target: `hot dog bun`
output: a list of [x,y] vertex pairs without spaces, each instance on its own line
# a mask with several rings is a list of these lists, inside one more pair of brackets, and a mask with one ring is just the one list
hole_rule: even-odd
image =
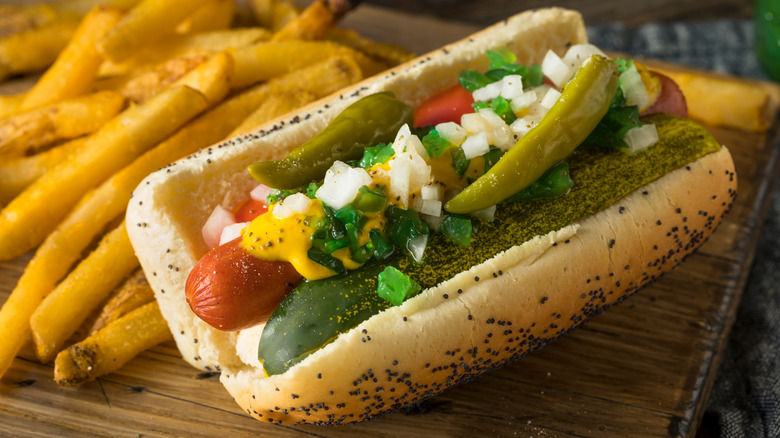
[[522,13],[459,42],[452,44],[362,83],[249,134],[212,147],[150,175],[136,190],[127,212],[128,233],[184,359],[198,368],[221,371],[221,381],[246,412],[265,422],[342,423],[360,421],[422,399],[516,359],[541,346],[617,302],[670,269],[707,238],[729,206],[736,190],[733,162],[725,147],[640,189],[608,209],[577,223],[510,249],[393,308],[375,316],[335,340],[283,374],[266,378],[257,358],[257,342],[263,326],[235,332],[221,332],[196,318],[185,301],[184,288],[188,273],[207,249],[199,231],[216,204],[230,208],[245,197],[255,184],[245,168],[254,161],[279,158],[321,130],[340,110],[364,95],[387,90],[413,106],[451,85],[457,72],[465,68],[485,68],[484,50],[505,46],[517,53],[519,63],[539,63],[549,48],[562,55],[569,45],[585,42],[585,28],[577,12],[554,8]]

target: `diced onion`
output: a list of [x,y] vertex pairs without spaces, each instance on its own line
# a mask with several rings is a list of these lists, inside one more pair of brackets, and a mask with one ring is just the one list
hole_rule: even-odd
[[466,159],[470,159],[487,153],[490,149],[485,132],[479,132],[475,134],[469,135],[463,143],[462,147]]
[[505,121],[492,110],[493,109],[480,109],[479,114],[482,117],[489,123],[490,130],[486,132],[488,143],[493,145],[503,150],[507,150],[515,144],[514,137]]
[[204,225],[202,229],[202,235],[206,245],[210,248],[214,248],[219,245],[222,232],[225,227],[235,224],[236,222],[234,215],[229,211],[220,205],[217,205],[214,209]]
[[626,99],[626,104],[630,106],[636,105],[641,110],[651,103],[647,90],[635,65],[633,65],[621,74],[620,79],[620,87],[624,94]]
[[282,219],[291,217],[296,213],[290,208],[283,205],[283,203],[278,203],[272,208],[271,213],[278,218]]
[[548,50],[542,62],[542,71],[546,77],[550,79],[558,88],[564,85],[572,75],[570,68],[564,62],[560,57],[551,50]]
[[645,148],[657,142],[658,140],[658,135],[656,127],[654,124],[646,124],[642,126],[633,128],[627,131],[624,140],[629,145],[629,153],[633,153]]
[[562,59],[565,64],[573,71],[580,67],[587,58],[593,55],[599,55],[608,58],[606,54],[593,44],[577,44],[570,47]]
[[407,249],[413,258],[418,263],[422,261],[424,252],[427,245],[428,236],[426,235],[409,240],[407,244]]
[[510,101],[510,105],[513,111],[516,112],[520,111],[528,107],[533,103],[537,101],[537,94],[533,91],[526,91],[520,96],[515,98]]
[[502,86],[501,80],[497,82],[494,82],[472,92],[472,95],[475,101],[487,101],[497,97],[501,94]]
[[539,104],[540,105],[548,109],[552,107],[561,95],[561,92],[551,87],[544,95]]
[[525,134],[538,124],[539,120],[537,117],[531,116],[527,116],[520,118],[516,119],[510,126],[511,130],[520,137],[524,136]]
[[263,184],[260,184],[254,188],[250,193],[250,198],[257,201],[264,203],[262,204],[267,204],[267,198],[270,193],[273,189]]
[[414,209],[419,213],[428,215],[433,216],[440,216],[442,211],[442,202],[438,200],[423,199],[422,197],[416,197],[414,201]]
[[323,185],[316,191],[316,197],[326,204],[335,209],[339,209],[352,202],[356,197],[360,187],[371,184],[372,179],[364,169],[360,168],[353,168],[346,164],[340,161],[336,161],[326,173],[325,179]]
[[422,187],[421,190],[421,195],[422,199],[441,200],[441,186],[437,184],[430,184]]
[[465,140],[467,133],[465,129],[458,124],[454,122],[444,122],[446,123],[441,123],[435,126],[436,131],[438,132],[440,136],[456,146],[458,146]]
[[392,147],[398,156],[406,150],[406,144],[408,140],[411,135],[411,130],[408,124],[404,124],[399,130],[393,143]]
[[511,100],[519,98],[523,95],[524,91],[522,83],[522,76],[518,75],[508,75],[503,77],[501,81],[501,90],[500,95],[505,98]]
[[390,177],[390,185],[389,190],[392,200],[397,200],[403,208],[408,208],[410,187],[411,164],[409,159],[401,159],[406,155],[402,154],[389,162],[391,168]]
[[471,216],[487,222],[492,222],[495,215],[496,209],[496,205],[479,210],[470,213]]
[[443,216],[433,216],[422,214],[421,213],[420,217],[432,230],[437,232],[440,230],[443,220]]
[[300,214],[304,214],[308,209],[311,203],[311,199],[303,193],[296,193],[287,197],[283,200],[282,205],[290,209],[296,213]]
[[219,245],[222,245],[235,239],[241,236],[241,231],[248,226],[249,226],[250,222],[242,222],[226,226],[222,231],[220,238]]
[[408,138],[406,144],[406,149],[414,152],[426,161],[429,157],[427,151],[423,145],[421,141],[417,136],[412,134]]

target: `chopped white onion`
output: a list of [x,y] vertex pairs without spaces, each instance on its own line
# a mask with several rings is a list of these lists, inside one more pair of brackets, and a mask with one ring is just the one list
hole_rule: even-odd
[[479,110],[479,115],[487,121],[490,127],[490,130],[486,132],[488,143],[493,145],[503,150],[508,150],[515,144],[514,136],[506,122],[491,109],[486,108]]
[[311,199],[306,195],[302,193],[296,193],[287,197],[283,200],[282,205],[290,209],[296,213],[301,214],[305,214],[309,207],[311,203]]
[[458,124],[454,122],[444,122],[446,123],[441,123],[435,126],[436,131],[438,132],[440,136],[456,146],[458,146],[465,140],[467,133],[465,129]]
[[571,70],[561,58],[551,50],[548,50],[542,62],[542,71],[546,77],[550,79],[557,87],[563,86],[570,78],[572,74]]
[[518,75],[508,75],[503,77],[501,81],[501,90],[500,95],[505,98],[510,100],[518,98],[523,95],[524,91],[522,83],[522,76]]
[[326,204],[335,209],[339,209],[353,201],[357,195],[360,187],[371,184],[372,179],[364,169],[360,168],[353,168],[346,164],[340,161],[336,161],[326,173],[325,179],[323,185],[316,191],[316,197]]
[[420,236],[414,239],[409,240],[407,244],[407,249],[413,258],[418,263],[422,261],[424,252],[427,245],[428,235],[423,235],[425,236]]
[[202,235],[206,245],[210,248],[218,247],[223,229],[228,226],[236,223],[234,215],[229,211],[220,205],[217,205],[214,209],[204,225],[202,229]]
[[282,219],[292,217],[296,212],[290,208],[283,205],[283,203],[278,203],[272,208],[271,213],[278,218]]
[[420,213],[432,216],[440,216],[442,211],[442,202],[438,200],[423,199],[422,197],[416,197],[414,200],[414,210]]
[[402,153],[406,150],[406,144],[411,134],[410,128],[408,124],[404,124],[399,130],[393,143],[392,147],[396,155],[400,155]]
[[267,198],[273,189],[263,184],[260,184],[254,188],[250,193],[250,198],[257,201],[264,203],[262,204],[267,204]]
[[421,213],[420,217],[433,231],[437,232],[440,230],[443,220],[443,216],[433,216],[422,214]]
[[626,99],[626,104],[630,106],[636,105],[641,110],[650,104],[650,99],[645,86],[635,65],[633,65],[621,74],[620,79],[620,87],[624,94]]
[[526,108],[532,104],[537,101],[537,94],[533,91],[526,91],[520,96],[511,100],[510,101],[510,105],[513,111],[516,112],[520,111]]
[[231,225],[226,226],[222,231],[220,238],[219,245],[222,245],[235,239],[241,236],[241,231],[248,226],[249,226],[250,222],[244,222],[240,223],[235,223]]
[[495,215],[496,209],[496,205],[479,210],[470,213],[471,216],[491,223]]
[[551,87],[545,94],[541,100],[539,105],[548,109],[552,107],[561,95],[561,92]]
[[629,145],[629,153],[633,153],[645,148],[657,142],[658,140],[658,135],[656,127],[654,124],[646,124],[642,126],[633,128],[627,131],[624,140]]
[[517,119],[510,125],[510,129],[519,137],[523,136],[534,127],[538,124],[539,118],[530,115]]
[[485,132],[480,132],[468,136],[461,146],[464,152],[465,158],[470,159],[485,154],[490,150],[488,141]]
[[429,157],[427,151],[423,145],[421,141],[417,136],[412,134],[408,137],[406,145],[406,150],[414,152],[426,161]]
[[391,168],[390,177],[390,183],[389,192],[392,200],[396,200],[404,208],[408,207],[410,187],[411,165],[410,160],[400,158],[406,155],[402,154],[389,162]]
[[599,55],[608,58],[606,54],[593,44],[577,44],[570,47],[562,59],[565,64],[570,67],[573,71],[580,67],[587,58],[593,55]]
[[441,200],[441,186],[438,184],[429,184],[421,187],[421,195],[422,199]]
[[487,101],[497,97],[501,94],[502,86],[501,80],[497,82],[494,82],[472,92],[472,95],[475,101]]

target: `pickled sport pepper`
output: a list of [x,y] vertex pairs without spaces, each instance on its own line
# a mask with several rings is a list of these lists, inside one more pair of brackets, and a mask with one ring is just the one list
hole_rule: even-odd
[[347,107],[321,132],[280,160],[257,162],[248,167],[249,173],[259,182],[273,188],[286,189],[300,187],[313,180],[322,179],[335,160],[346,161],[360,159],[363,154],[363,149],[381,143],[392,142],[397,132],[405,123],[412,124],[413,118],[413,108],[397,99],[389,91],[366,96]]
[[535,182],[550,168],[563,160],[577,148],[604,116],[617,90],[619,73],[614,63],[601,56],[592,56],[586,60],[566,86],[558,100],[540,122],[516,143],[491,169],[445,204],[445,210],[454,213],[469,213],[495,205]]

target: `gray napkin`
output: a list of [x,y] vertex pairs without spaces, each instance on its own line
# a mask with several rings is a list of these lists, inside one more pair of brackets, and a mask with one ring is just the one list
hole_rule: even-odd
[[[780,267],[780,185],[775,190],[770,210],[763,228],[763,235],[737,315],[700,430],[701,436],[744,437],[780,437]],[[760,69],[753,48],[754,40],[752,22],[743,20],[716,20],[703,22],[654,23],[631,29],[621,25],[607,25],[588,27],[590,41],[604,49],[618,51],[721,72],[762,79],[768,78]]]

